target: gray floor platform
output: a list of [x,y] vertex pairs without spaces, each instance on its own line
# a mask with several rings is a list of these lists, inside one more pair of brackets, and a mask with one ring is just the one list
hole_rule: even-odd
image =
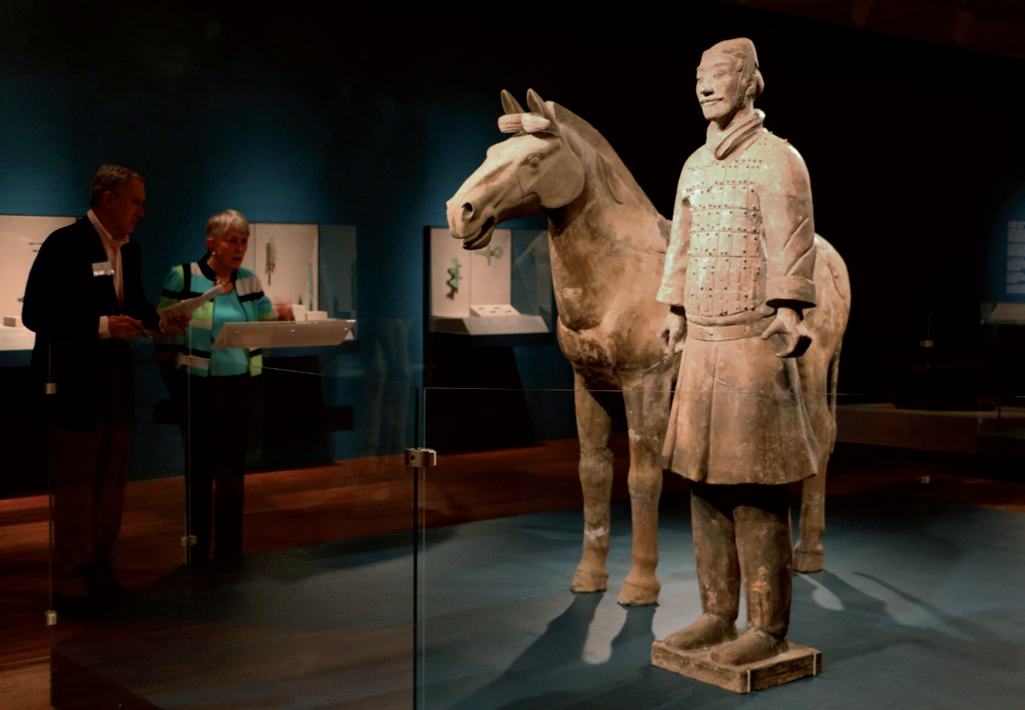
[[[656,607],[623,608],[615,600],[629,563],[629,510],[615,507],[608,593],[574,596],[567,588],[579,555],[582,523],[579,510],[531,515],[428,531],[421,557],[419,699],[423,710],[627,710],[758,707],[798,709],[1023,707],[1025,693],[1025,515],[903,497],[848,496],[828,500],[826,572],[796,576],[790,639],[822,651],[823,675],[743,696],[653,667],[649,662],[651,642],[689,623],[700,613],[686,501],[664,499],[660,535],[662,597]],[[184,569],[106,623],[103,635],[79,635],[55,651],[158,708],[391,708],[412,706],[412,568],[408,536],[394,536],[247,558],[236,568],[197,575]]]

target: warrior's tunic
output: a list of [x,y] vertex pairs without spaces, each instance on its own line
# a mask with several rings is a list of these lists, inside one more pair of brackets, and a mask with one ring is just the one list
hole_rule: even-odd
[[779,336],[760,339],[779,307],[810,308],[817,303],[813,275],[816,255],[811,193],[808,172],[797,150],[762,127],[764,115],[758,110],[748,120],[720,135],[711,123],[708,142],[688,158],[681,175],[664,275],[657,300],[686,311],[687,331],[671,420],[664,450],[672,470],[692,480],[716,484],[782,484],[801,480],[816,473],[816,448],[798,383],[791,382],[790,374],[798,370],[774,354],[783,347]]

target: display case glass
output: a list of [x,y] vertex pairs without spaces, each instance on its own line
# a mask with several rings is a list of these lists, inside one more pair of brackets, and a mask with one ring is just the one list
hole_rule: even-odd
[[[611,419],[608,529],[589,528],[582,496],[579,466],[582,447],[576,433],[573,391],[480,391],[476,410],[464,410],[465,396],[457,390],[427,388],[424,400],[428,447],[433,419],[487,422],[490,427],[518,433],[497,446],[472,434],[438,452],[436,467],[426,469],[423,494],[423,547],[420,557],[420,654],[419,707],[431,710],[522,708],[671,707],[683,702],[703,707],[743,703],[723,690],[651,665],[652,644],[697,619],[702,612],[691,525],[690,484],[679,475],[665,472],[658,511],[658,604],[622,605],[621,598],[636,549],[629,477],[632,438],[619,392],[591,393],[610,404]],[[882,706],[892,704],[894,687],[913,687],[914,697],[936,702],[953,695],[982,694],[995,703],[1022,686],[980,658],[978,663],[959,658],[966,639],[949,631],[952,618],[969,623],[981,647],[1017,644],[1014,628],[1025,619],[1017,604],[1021,554],[1006,541],[1021,539],[1025,526],[1007,498],[1020,502],[1022,448],[985,452],[985,437],[1001,418],[1005,432],[1021,431],[1025,401],[993,411],[949,411],[928,403],[920,409],[896,408],[893,393],[877,392],[871,397],[836,395],[837,440],[826,470],[824,570],[794,575],[789,639],[821,650],[825,675],[766,692],[784,694],[801,708],[829,705],[838,695],[865,698]],[[590,535],[600,534],[608,544],[606,592],[571,592]],[[789,488],[795,542],[815,514],[802,507],[801,484]],[[945,669],[942,680],[920,670],[925,666]],[[954,672],[965,663],[972,665],[972,679]],[[748,624],[742,601],[738,628]],[[865,686],[866,672],[877,681]]]
[[453,238],[447,228],[427,228],[427,257],[428,330],[435,332],[475,336],[513,335],[551,332],[554,311],[547,230],[496,229],[487,247],[474,251],[463,249],[462,242]]
[[21,323],[22,298],[31,268],[40,245],[50,233],[75,221],[75,217],[23,215],[0,215],[0,315],[3,319],[0,328],[0,351],[30,350],[34,343],[34,334]]
[[[110,555],[112,572],[128,593],[100,601],[95,576],[87,570],[68,583],[58,562],[51,588],[59,623],[53,627],[52,682],[54,708],[72,708],[83,702],[141,707],[266,706],[270,698],[281,707],[384,707],[413,697],[413,481],[401,450],[412,439],[417,404],[408,369],[383,372],[376,362],[402,324],[367,322],[360,344],[265,349],[259,374],[236,377],[185,377],[159,368],[161,359],[152,342],[140,338],[114,347],[129,354],[134,366],[136,419],[120,534]],[[60,532],[75,495],[65,480],[69,457],[87,457],[86,442],[72,448],[55,410],[50,415],[49,461],[57,562],[65,554]]]
[[332,224],[294,224],[255,222],[250,225],[250,241],[244,265],[260,278],[266,294],[277,307],[288,306],[296,320],[314,320],[326,318],[340,318],[351,319],[356,317],[356,227]]

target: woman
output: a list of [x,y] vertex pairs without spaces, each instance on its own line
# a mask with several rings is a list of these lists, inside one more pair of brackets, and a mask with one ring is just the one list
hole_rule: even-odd
[[224,323],[276,319],[270,300],[264,294],[258,276],[241,266],[249,242],[249,222],[235,209],[213,214],[206,227],[208,255],[196,262],[173,267],[164,282],[160,309],[200,295],[219,285],[223,289],[193,312],[177,364],[182,371],[176,388],[184,415],[182,429],[186,452],[186,492],[191,534],[197,539],[189,549],[189,562],[204,562],[210,558],[213,531],[215,559],[241,555],[242,539],[244,473],[252,394],[252,377],[262,373],[262,357],[258,350],[211,348]]

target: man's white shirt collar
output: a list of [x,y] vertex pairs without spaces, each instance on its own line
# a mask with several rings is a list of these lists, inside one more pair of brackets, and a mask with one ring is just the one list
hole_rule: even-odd
[[87,217],[96,229],[101,239],[108,254],[116,254],[123,245],[129,241],[129,235],[126,235],[120,239],[114,239],[102,224],[91,208],[87,213]]

